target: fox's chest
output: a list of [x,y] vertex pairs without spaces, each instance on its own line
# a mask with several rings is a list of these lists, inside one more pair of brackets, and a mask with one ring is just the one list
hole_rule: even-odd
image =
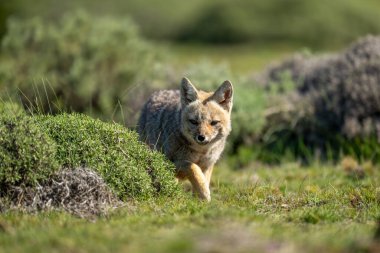
[[219,158],[222,152],[224,147],[224,143],[219,145],[218,145],[211,148],[203,152],[197,152],[193,154],[190,160],[197,165],[202,168],[202,170],[206,169],[214,165]]
[[209,154],[211,155],[206,155],[199,157],[200,158],[196,161],[194,163],[198,165],[203,170],[207,169],[207,168],[211,167],[215,164],[218,159],[220,154],[218,155],[213,155]]

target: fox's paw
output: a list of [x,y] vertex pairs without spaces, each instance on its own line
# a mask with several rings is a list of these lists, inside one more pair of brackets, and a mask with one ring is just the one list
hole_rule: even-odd
[[212,201],[211,200],[211,195],[209,189],[199,192],[199,194],[198,194],[201,200],[208,202]]

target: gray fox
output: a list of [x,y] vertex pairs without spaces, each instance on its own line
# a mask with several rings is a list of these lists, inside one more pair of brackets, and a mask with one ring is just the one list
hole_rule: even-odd
[[161,151],[176,165],[176,177],[181,180],[188,179],[191,183],[194,191],[202,200],[211,201],[209,185],[214,165],[219,158],[224,148],[227,137],[231,130],[231,111],[233,103],[233,87],[230,81],[224,81],[222,85],[214,92],[206,92],[196,89],[187,78],[183,78],[180,86],[180,90],[164,90],[153,93],[142,109],[138,125],[138,132],[140,136],[140,140],[148,144],[150,148]]

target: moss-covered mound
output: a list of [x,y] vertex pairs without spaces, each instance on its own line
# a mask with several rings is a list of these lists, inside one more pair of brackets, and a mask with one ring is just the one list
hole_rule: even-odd
[[174,174],[174,165],[165,158],[162,154],[150,150],[143,144],[139,142],[137,134],[117,124],[107,123],[79,114],[62,114],[57,116],[42,116],[38,119],[40,128],[44,130],[56,143],[57,147],[57,151],[56,158],[60,165],[73,168],[81,166],[89,167],[94,169],[103,177],[105,181],[117,194],[120,198],[125,199],[129,197],[143,199],[159,195],[169,196],[178,193],[179,189],[175,181]]
[[34,119],[24,114],[23,110],[15,104],[9,103],[0,103],[0,190],[4,190],[10,185],[19,185],[30,186],[34,185],[38,182],[48,178],[58,167],[55,159],[56,149],[55,143],[37,126]]
[[56,116],[28,116],[17,104],[0,102],[0,212],[11,209],[19,209],[31,212],[42,210],[57,209],[64,210],[82,217],[90,217],[107,213],[111,209],[121,205],[120,199],[124,200],[128,198],[139,199],[145,199],[156,196],[171,196],[176,195],[180,192],[174,177],[174,165],[161,154],[150,150],[142,143],[138,141],[137,134],[117,124],[107,123],[79,114],[64,114]]

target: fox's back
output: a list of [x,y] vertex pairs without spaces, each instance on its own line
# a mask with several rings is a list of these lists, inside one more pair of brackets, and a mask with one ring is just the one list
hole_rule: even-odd
[[160,150],[164,149],[164,145],[169,145],[168,141],[170,136],[175,137],[176,133],[179,133],[180,121],[180,111],[181,107],[179,90],[164,90],[153,93],[144,106],[138,123],[138,131],[141,140],[147,143],[152,148]]

